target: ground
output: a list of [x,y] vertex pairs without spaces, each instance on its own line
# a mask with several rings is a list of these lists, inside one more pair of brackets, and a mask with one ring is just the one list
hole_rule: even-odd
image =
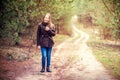
[[6,76],[6,79],[2,79],[1,77],[1,80],[118,80],[111,75],[110,74],[108,70],[104,68],[102,64],[96,60],[96,59],[93,54],[92,50],[88,47],[86,43],[89,38],[89,35],[82,31],[78,29],[77,30],[77,25],[76,25],[73,20],[71,24],[73,29],[73,36],[62,43],[60,45],[56,46],[53,47],[52,57],[51,64],[51,68],[52,72],[50,73],[46,72],[44,73],[40,73],[41,65],[41,55],[38,50],[37,52],[36,52],[34,47],[32,51],[34,53],[37,53],[29,59],[25,61],[19,62],[12,60],[14,61],[8,61],[5,59],[1,58],[1,60],[4,60],[1,62],[2,66],[4,66],[6,69],[6,64],[10,64],[8,65],[7,66],[8,70],[5,71],[0,75],[5,78]]

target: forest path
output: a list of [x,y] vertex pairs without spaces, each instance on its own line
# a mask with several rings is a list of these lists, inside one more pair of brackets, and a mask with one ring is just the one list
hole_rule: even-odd
[[77,25],[73,22],[76,22],[72,20],[72,23],[71,23],[73,31],[73,37],[72,37],[68,39],[64,42],[56,47],[55,46],[56,50],[54,54],[54,51],[52,55],[51,68],[52,72],[50,73],[44,72],[46,73],[40,73],[41,65],[41,57],[40,59],[38,55],[38,58],[34,59],[34,60],[32,65],[28,65],[26,69],[28,69],[28,71],[27,72],[22,74],[22,75],[16,77],[15,80],[115,80],[102,65],[101,63],[97,61],[92,53],[92,50],[87,46],[86,42],[89,38],[89,35],[82,31],[78,29],[77,30]]

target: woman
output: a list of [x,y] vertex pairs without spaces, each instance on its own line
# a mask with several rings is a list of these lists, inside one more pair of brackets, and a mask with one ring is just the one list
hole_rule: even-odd
[[54,25],[51,20],[51,17],[49,13],[47,13],[44,17],[42,22],[43,23],[39,24],[37,32],[37,45],[40,50],[41,48],[42,58],[42,67],[41,72],[45,72],[45,68],[46,66],[46,71],[49,72],[51,72],[50,68],[51,56],[52,48],[54,44],[54,42],[52,38],[54,35],[55,37],[55,29]]

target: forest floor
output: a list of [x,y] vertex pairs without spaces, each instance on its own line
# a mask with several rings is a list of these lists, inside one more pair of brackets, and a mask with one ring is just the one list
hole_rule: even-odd
[[[21,61],[11,60],[9,61],[5,59],[6,58],[0,56],[0,64],[2,64],[0,67],[0,68],[4,68],[0,70],[0,80],[117,80],[110,74],[108,70],[105,69],[101,63],[97,61],[93,54],[91,49],[88,47],[86,43],[89,38],[89,35],[82,31],[78,29],[77,28],[75,24],[76,23],[72,23],[73,32],[73,36],[67,39],[67,40],[60,44],[56,46],[56,44],[53,48],[51,64],[51,68],[52,72],[50,73],[46,72],[42,73],[40,72],[41,66],[41,55],[38,50],[37,53],[34,45],[31,51],[34,55],[29,59],[25,61]],[[24,51],[21,50],[21,53],[29,53],[27,48],[24,48]],[[34,54],[35,53],[37,54]]]

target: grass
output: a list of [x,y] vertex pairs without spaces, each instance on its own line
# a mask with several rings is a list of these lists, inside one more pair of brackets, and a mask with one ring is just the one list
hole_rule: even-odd
[[109,71],[112,75],[118,79],[120,79],[120,44],[115,44],[115,42],[113,41],[100,39],[97,34],[94,33],[92,29],[89,28],[85,29],[84,28],[79,26],[78,28],[79,28],[83,31],[89,34],[90,37],[87,43],[90,48],[92,49],[93,53],[98,61],[100,61],[107,70],[109,70]]
[[[93,50],[93,54],[94,54],[98,61],[100,61],[107,70],[109,70],[110,73],[118,79],[120,79],[120,44],[118,45],[116,45],[113,41],[103,40],[98,37],[99,36],[92,31],[94,30],[89,28],[85,29],[83,27],[79,27],[84,25],[80,25],[78,28],[87,33],[90,35],[90,38],[87,43],[89,47]],[[59,44],[69,38],[69,36],[61,35],[59,34],[55,36],[55,40],[56,44]]]
[[70,36],[61,34],[57,34],[54,38],[55,42],[55,46],[56,45],[62,44],[61,43],[69,38],[70,38]]
[[109,70],[112,74],[113,75],[118,78],[120,79],[120,52],[119,47],[117,48],[113,46],[114,47],[109,46],[106,44],[95,42],[88,42],[88,45],[92,48],[94,56],[95,55],[97,59],[97,60],[101,62],[105,67],[105,68]]

